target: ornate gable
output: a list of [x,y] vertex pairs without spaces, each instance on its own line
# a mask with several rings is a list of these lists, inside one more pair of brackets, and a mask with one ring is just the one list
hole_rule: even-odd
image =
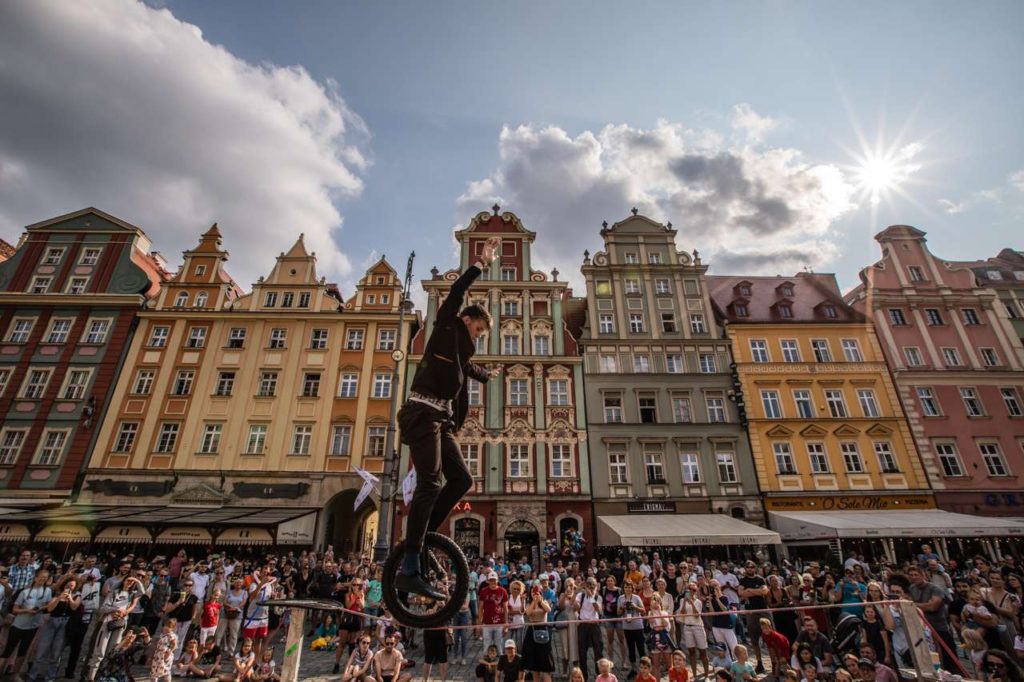
[[855,437],[860,434],[860,430],[849,424],[844,423],[838,427],[833,431],[834,435],[841,437]]
[[827,435],[827,431],[816,425],[811,424],[800,431],[800,435],[809,438],[823,438]]
[[786,438],[790,437],[794,434],[793,430],[781,425],[777,425],[766,431],[766,435],[772,438]]
[[876,423],[870,426],[866,431],[869,436],[878,437],[889,436],[893,434],[893,430],[885,425]]

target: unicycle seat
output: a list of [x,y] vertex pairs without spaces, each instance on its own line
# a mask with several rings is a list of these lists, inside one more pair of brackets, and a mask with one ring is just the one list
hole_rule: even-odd
[[427,533],[422,554],[421,577],[435,589],[447,595],[445,599],[437,600],[424,596],[399,591],[396,587],[396,579],[402,564],[405,553],[405,543],[398,544],[388,556],[384,564],[382,580],[383,601],[394,619],[406,627],[425,628],[439,627],[448,624],[460,609],[469,591],[469,566],[459,546],[446,536],[432,532]]

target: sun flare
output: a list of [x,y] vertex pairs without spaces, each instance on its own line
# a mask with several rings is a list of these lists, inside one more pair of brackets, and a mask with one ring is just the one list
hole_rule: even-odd
[[902,188],[922,166],[914,160],[923,147],[918,142],[899,147],[891,147],[887,149],[864,150],[855,156],[855,163],[851,168],[851,175],[860,194],[869,200],[872,205],[878,205],[882,199],[892,193],[902,193]]

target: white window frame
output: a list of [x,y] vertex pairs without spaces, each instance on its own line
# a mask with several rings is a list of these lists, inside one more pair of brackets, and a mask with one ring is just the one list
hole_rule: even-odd
[[878,418],[880,415],[879,405],[875,393],[873,389],[857,389],[858,400],[863,416],[867,418]]
[[638,353],[633,355],[633,367],[634,373],[650,373],[652,368],[650,355],[643,353]]
[[829,410],[829,413],[832,418],[849,418],[849,412],[846,405],[844,392],[840,389],[829,389],[825,391],[826,404]]
[[313,328],[310,333],[310,350],[323,350],[327,349],[329,337],[329,330],[325,328]]
[[109,333],[112,327],[112,320],[109,318],[96,318],[94,319],[89,319],[86,325],[81,343],[91,345],[101,345],[106,343]]
[[219,370],[215,387],[214,395],[223,397],[232,396],[233,389],[237,374],[232,370]]
[[521,378],[508,379],[509,406],[530,406],[530,400],[529,379]]
[[48,293],[50,287],[54,278],[47,276],[37,276],[32,279],[29,288],[28,293],[35,295],[42,295]]
[[1000,366],[999,356],[998,355],[995,348],[989,347],[982,347],[979,349],[981,356],[983,365],[986,367],[996,367]]
[[537,334],[533,336],[533,344],[534,354],[540,356],[549,356],[551,352],[550,336],[546,334]]
[[618,359],[616,355],[603,354],[599,356],[600,372],[603,373],[618,373]]
[[907,324],[906,316],[902,308],[887,308],[888,315],[888,319],[891,326],[906,326]]
[[521,334],[502,334],[502,354],[511,356],[520,355],[520,350]]
[[811,475],[822,475],[831,473],[831,469],[825,442],[815,441],[805,443]]
[[739,473],[736,466],[736,460],[735,453],[731,452],[716,452],[715,457],[720,483],[739,483]]
[[692,406],[691,401],[689,396],[681,395],[670,395],[670,401],[674,423],[692,423],[693,419]]
[[383,328],[378,330],[377,349],[383,351],[393,351],[397,346],[397,328]]
[[176,295],[173,306],[176,307],[185,307],[188,305],[188,301],[189,297],[187,291],[181,291]]
[[768,349],[768,344],[766,339],[750,339],[749,342],[752,363],[767,363],[771,362],[770,355]]
[[551,478],[571,479],[575,477],[575,472],[574,459],[571,445],[567,444],[551,444],[550,471]]
[[[812,391],[809,389],[795,389],[793,392],[793,398],[797,413],[797,417],[801,419],[814,419],[816,416]],[[806,405],[806,412],[801,406]]]
[[285,349],[287,346],[287,328],[273,328],[272,327],[268,343],[268,349]]
[[1000,387],[1000,393],[1007,411],[1008,416],[1013,417],[1020,417],[1024,416],[1024,407],[1021,402],[1017,389],[1014,387]]
[[358,394],[359,373],[355,372],[342,372],[340,376],[339,383],[338,398],[356,398]]
[[348,424],[336,424],[332,426],[331,439],[331,444],[329,456],[340,457],[349,456],[351,449],[352,425]]
[[919,367],[923,366],[923,359],[919,347],[913,346],[908,346],[903,348],[905,359],[908,367]]
[[962,361],[958,349],[954,347],[942,347],[941,351],[945,365],[948,367],[958,367],[962,366]]
[[291,441],[288,454],[295,456],[308,456],[311,450],[313,430],[313,425],[308,423],[302,423],[298,424],[294,424]]
[[702,480],[700,461],[700,457],[698,452],[688,450],[679,453],[680,466],[682,479],[683,483],[688,485],[701,484]]
[[624,281],[624,290],[625,294],[630,295],[641,294],[640,282],[638,279],[632,278],[626,278]]
[[960,457],[958,449],[954,442],[941,442],[934,445],[935,451],[943,471],[944,476],[960,478],[964,476],[964,470],[963,463]]
[[1011,472],[999,446],[998,442],[992,441],[984,441],[977,444],[979,452],[984,463],[989,477],[992,478],[1003,478],[1011,476]]
[[131,395],[148,395],[152,392],[152,388],[156,377],[156,370],[151,368],[139,368],[136,373],[132,383]]
[[41,261],[42,265],[59,265],[62,261],[66,252],[66,247],[47,247],[46,251]]
[[385,456],[387,443],[387,426],[371,425],[367,427],[366,448],[366,457],[381,458]]
[[520,315],[519,300],[517,299],[504,299],[502,302],[501,317],[517,317]]
[[161,422],[157,434],[157,438],[154,444],[154,453],[159,454],[172,454],[177,452],[178,442],[181,432],[181,424],[177,422]]
[[642,313],[629,313],[629,329],[630,333],[645,333],[645,325]]
[[614,315],[610,314],[599,314],[599,333],[606,334],[611,334],[615,333]]
[[941,311],[937,308],[925,308],[924,312],[927,326],[944,326],[945,322],[941,314]]
[[671,293],[671,290],[669,280],[664,278],[655,279],[655,293],[659,295],[666,295]]
[[669,353],[665,355],[666,368],[666,372],[672,374],[680,374],[685,372],[685,363],[683,354],[673,353]]
[[57,466],[62,460],[70,440],[70,429],[56,429],[46,428],[42,433],[33,463],[40,466]]
[[207,292],[199,291],[196,296],[192,307],[203,308],[207,307],[208,300],[208,296]]
[[260,370],[259,381],[257,389],[257,397],[276,397],[276,391],[280,373],[276,370]]
[[[52,318],[43,343],[50,344],[65,344],[70,336],[73,326],[74,318]],[[57,328],[60,324],[60,329]]]
[[481,446],[479,443],[461,443],[460,447],[464,461],[471,478],[475,480],[483,478],[482,469]]
[[90,266],[98,264],[99,259],[102,253],[102,247],[87,247],[83,249],[79,262],[80,265],[90,265]]
[[197,450],[197,454],[207,455],[214,454],[218,454],[221,438],[223,434],[223,423],[205,423],[199,446]]
[[717,355],[713,353],[702,353],[698,355],[699,366],[701,373],[710,374],[717,373]]
[[117,433],[112,443],[111,452],[118,454],[129,454],[133,452],[140,432],[140,423],[135,421],[123,421],[119,423]]
[[776,468],[779,475],[798,475],[795,458],[793,457],[791,443],[784,441],[775,441],[772,445],[773,452]]
[[675,315],[673,312],[661,312],[661,319],[662,329],[664,333],[672,333],[670,334],[678,333],[678,329],[676,324]]
[[[726,423],[728,419],[728,415],[725,406],[724,398],[717,396],[705,396],[705,404],[708,416],[708,423]],[[720,416],[720,419],[714,417]]]
[[385,372],[375,372],[372,392],[371,397],[378,399],[390,399],[392,390],[392,373],[389,371]]
[[624,445],[620,444],[610,444],[608,448],[609,483],[612,485],[628,485],[630,481],[628,461],[628,454]]
[[551,379],[549,382],[549,395],[548,404],[554,406],[567,406],[570,404],[569,400],[568,379],[560,379]]
[[988,416],[980,397],[980,394],[975,387],[959,387],[959,393],[965,408],[965,412],[968,417],[981,417]]
[[9,466],[14,464],[20,456],[27,438],[29,428],[4,427],[0,429],[0,466]]
[[[42,368],[30,366],[25,375],[19,394],[20,398],[31,400],[37,400],[42,399],[45,394],[53,375],[54,368]],[[42,381],[35,381],[37,372]]]
[[171,396],[187,396],[191,395],[195,380],[196,370],[192,369],[180,369],[176,372],[172,387]]
[[68,283],[65,289],[65,293],[72,295],[80,295],[86,293],[90,277],[75,276],[68,279]]
[[203,326],[189,327],[186,345],[186,347],[192,349],[200,349],[205,347],[208,333],[208,328]]
[[863,458],[860,452],[858,443],[854,441],[840,441],[840,451],[846,473],[860,474],[865,473],[865,467]]
[[847,362],[863,362],[864,359],[857,339],[841,339],[841,345],[846,363]]
[[613,423],[624,423],[624,411],[623,407],[622,394],[618,393],[605,393],[602,398],[604,418],[604,423],[608,424]]
[[27,343],[37,322],[37,318],[15,317],[12,320],[8,330],[6,343],[17,344],[23,344]]
[[962,308],[963,321],[966,326],[977,326],[981,324],[976,308]]
[[651,443],[644,443],[642,449],[645,478],[648,484],[662,484],[667,483],[664,456],[664,449],[661,444]]
[[147,347],[154,348],[163,348],[167,346],[170,335],[170,327],[168,326],[159,325],[151,327],[149,337],[147,340]]
[[811,342],[812,353],[815,359],[815,362],[824,363],[828,363],[833,361],[833,357],[829,345],[828,339],[812,339]]
[[915,391],[922,411],[922,415],[926,417],[937,417],[942,416],[942,410],[941,405],[932,387],[918,386]]
[[67,372],[62,386],[59,392],[60,400],[71,401],[80,401],[85,399],[86,391],[90,385],[93,372],[93,368],[71,367]]
[[365,329],[361,328],[347,329],[346,336],[345,350],[352,351],[358,351],[363,350],[365,339]]
[[278,293],[273,291],[269,291],[265,293],[264,303],[264,307],[276,307],[278,298]]
[[269,424],[263,423],[249,424],[249,429],[244,452],[241,454],[248,455],[260,455],[264,454],[269,431]]
[[318,398],[322,381],[322,373],[317,371],[304,371],[302,377],[302,382],[299,397],[308,398]]
[[708,334],[708,328],[703,313],[689,313],[689,320],[692,334]]
[[[658,404],[657,393],[649,391],[645,391],[637,394],[637,404],[640,423],[648,423],[652,424],[661,423]],[[644,421],[645,410],[648,412],[653,409],[653,419],[650,421]]]
[[893,474],[900,473],[899,463],[890,441],[873,441],[873,447],[881,474]]
[[761,399],[762,407],[766,419],[780,419],[784,418],[782,405],[780,395],[778,390],[770,389],[761,390]]
[[782,353],[783,361],[787,363],[796,363],[801,362],[801,358],[798,341],[795,339],[780,339],[780,348]]
[[[530,445],[525,443],[512,443],[507,446],[508,452],[506,456],[508,468],[508,478],[523,479],[532,478],[532,459],[530,449]],[[514,473],[513,469],[513,464],[517,465]]]

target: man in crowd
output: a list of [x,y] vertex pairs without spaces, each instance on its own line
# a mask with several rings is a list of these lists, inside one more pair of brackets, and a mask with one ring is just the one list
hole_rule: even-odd
[[596,662],[603,657],[603,652],[600,629],[600,621],[602,610],[601,596],[598,591],[598,584],[596,578],[590,576],[585,583],[585,588],[577,597],[577,619],[582,622],[577,624],[577,648],[579,656],[579,665],[583,673],[584,679],[588,679],[588,669],[587,658],[588,650],[594,649],[595,675],[599,672],[596,668]]
[[955,654],[957,645],[949,624],[949,618],[945,592],[928,581],[924,569],[917,565],[911,565],[907,571],[907,576],[910,582],[908,594],[923,612],[934,633],[945,645],[937,643],[942,659],[942,667],[947,670],[956,670]]
[[817,620],[808,616],[803,619],[803,629],[798,635],[792,647],[794,654],[801,643],[810,645],[815,656],[826,669],[830,669],[835,665],[834,652],[828,638],[818,630]]
[[477,624],[482,626],[484,650],[491,645],[500,647],[507,629],[508,617],[508,605],[509,595],[506,589],[498,584],[498,574],[492,570],[486,574],[486,585],[478,590],[479,615]]
[[757,571],[757,566],[752,560],[745,563],[743,578],[739,579],[738,593],[744,604],[744,608],[749,612],[745,614],[746,630],[749,642],[754,651],[756,659],[755,673],[763,675],[764,669],[760,645],[761,633],[760,622],[762,618],[771,617],[762,610],[767,608],[767,597],[769,590],[766,581]]

